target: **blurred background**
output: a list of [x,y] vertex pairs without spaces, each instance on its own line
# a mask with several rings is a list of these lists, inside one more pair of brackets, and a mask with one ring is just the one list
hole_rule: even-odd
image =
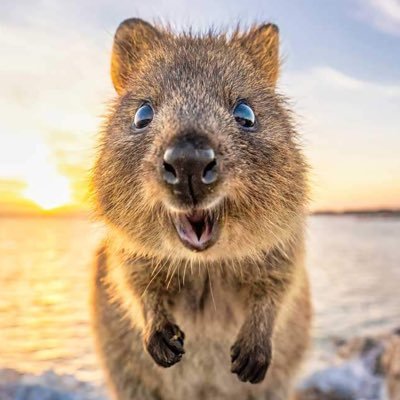
[[114,31],[122,20],[133,16],[156,22],[169,23],[178,32],[190,26],[197,32],[212,26],[232,29],[239,23],[244,26],[257,22],[272,21],[280,27],[283,64],[278,89],[289,97],[296,114],[305,149],[313,169],[311,177],[312,197],[308,234],[308,260],[316,312],[311,370],[325,363],[332,339],[383,332],[400,326],[400,67],[400,2],[396,0],[338,0],[334,1],[224,0],[183,1],[91,0],[2,0],[0,4],[0,355],[0,367],[38,373],[50,369],[60,373],[70,373],[90,382],[101,381],[88,326],[88,300],[90,260],[103,228],[89,219],[87,177],[95,153],[94,142],[108,102],[115,96],[109,74],[110,54]]

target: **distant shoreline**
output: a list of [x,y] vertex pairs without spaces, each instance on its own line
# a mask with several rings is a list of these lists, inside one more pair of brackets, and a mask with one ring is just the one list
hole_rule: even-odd
[[400,217],[400,209],[377,209],[375,210],[354,210],[334,211],[328,210],[311,212],[310,215],[317,216],[363,216],[394,217]]

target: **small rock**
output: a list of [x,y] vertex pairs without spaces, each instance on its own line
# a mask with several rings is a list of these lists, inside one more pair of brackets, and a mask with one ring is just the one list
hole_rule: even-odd
[[38,385],[28,385],[24,386],[18,388],[15,394],[15,400],[76,400],[72,395]]
[[3,400],[106,400],[106,396],[102,392],[101,388],[96,387],[88,383],[82,382],[78,380],[72,375],[59,375],[52,371],[48,371],[40,375],[24,374],[8,369],[0,370],[0,399]]
[[359,359],[354,361],[349,362],[337,367],[331,367],[315,373],[305,380],[299,387],[299,398],[302,400],[309,400],[313,399],[324,400],[376,400],[381,399],[381,395],[383,382],[382,378],[373,375]]

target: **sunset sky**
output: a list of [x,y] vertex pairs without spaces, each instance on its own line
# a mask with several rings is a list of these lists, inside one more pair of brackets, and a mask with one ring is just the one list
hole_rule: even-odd
[[87,173],[93,159],[93,144],[108,100],[115,96],[109,76],[109,63],[113,32],[123,19],[134,16],[154,21],[169,22],[177,31],[191,25],[199,31],[211,25],[231,28],[239,22],[274,21],[280,28],[284,63],[278,89],[290,96],[299,121],[299,129],[312,166],[313,210],[357,208],[400,207],[400,0],[340,0],[332,1],[310,0],[299,1],[265,0],[204,0],[200,1],[166,0],[139,1],[135,0],[70,0],[7,0],[0,3],[0,212],[24,210],[36,206],[46,210],[61,206],[83,207],[86,196]]

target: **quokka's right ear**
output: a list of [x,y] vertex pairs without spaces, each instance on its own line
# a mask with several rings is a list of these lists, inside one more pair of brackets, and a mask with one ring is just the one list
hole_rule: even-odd
[[123,21],[119,26],[115,34],[112,52],[111,67],[111,75],[113,83],[117,93],[121,94],[124,90],[131,75],[134,71],[137,64],[146,52],[150,51],[161,38],[161,34],[158,30],[148,23],[140,19],[134,18]]
[[254,64],[261,72],[271,86],[275,87],[279,72],[280,63],[279,56],[279,30],[277,26],[270,23],[254,26],[248,31],[241,35],[239,31],[234,33],[233,42],[238,42],[243,49],[247,52]]

